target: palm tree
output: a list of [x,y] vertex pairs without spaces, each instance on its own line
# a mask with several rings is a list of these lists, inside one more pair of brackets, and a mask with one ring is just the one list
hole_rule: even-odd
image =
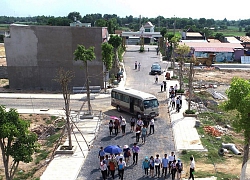
[[76,50],[74,52],[75,58],[73,59],[77,61],[80,60],[84,63],[85,69],[86,79],[87,83],[86,81],[87,95],[88,107],[88,111],[89,113],[91,112],[90,95],[89,84],[88,67],[87,62],[96,59],[96,57],[94,51],[94,47],[92,46],[87,49],[82,45],[78,45]]

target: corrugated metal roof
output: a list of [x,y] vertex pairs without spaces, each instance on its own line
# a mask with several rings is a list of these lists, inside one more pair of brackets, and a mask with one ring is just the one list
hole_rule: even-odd
[[234,37],[225,37],[226,41],[230,43],[241,43],[241,41],[240,41]]
[[186,36],[189,37],[202,37],[202,35],[200,33],[196,32],[186,32]]
[[234,52],[233,48],[227,47],[196,47],[194,48],[196,52]]
[[187,42],[185,43],[181,42],[178,44],[183,45],[185,45],[184,44],[195,49],[195,51],[216,52],[234,52],[234,49],[243,49],[243,46],[239,43],[214,43],[194,42]]
[[222,43],[217,39],[208,39],[206,40],[210,43]]
[[181,42],[185,42],[183,43],[190,42],[206,42],[207,44],[207,40],[181,40]]
[[242,42],[250,42],[250,37],[248,36],[241,36],[240,39]]

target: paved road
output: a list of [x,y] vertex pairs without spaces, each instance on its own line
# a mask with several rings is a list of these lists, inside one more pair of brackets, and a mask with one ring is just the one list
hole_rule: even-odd
[[[131,180],[148,179],[145,177],[143,177],[144,173],[141,167],[142,160],[147,156],[154,156],[159,153],[162,158],[164,153],[170,153],[170,151],[175,150],[172,134],[172,130],[170,126],[169,119],[167,116],[157,118],[155,125],[155,134],[148,136],[145,144],[139,143],[140,149],[139,157],[139,161],[138,165],[132,165],[131,159],[125,171],[125,175],[124,179]],[[126,85],[124,86],[146,91],[150,93],[156,94],[160,101],[164,102],[165,97],[164,93],[158,93],[160,89],[158,85],[154,84],[154,76],[149,76],[150,67],[153,62],[159,62],[160,58],[156,56],[156,52],[148,52],[142,53],[130,51],[125,54],[124,59],[125,67],[127,76]],[[89,153],[81,170],[79,174],[78,179],[90,180],[101,179],[101,174],[99,170],[98,158],[97,157],[100,145],[104,147],[113,144],[122,146],[126,144],[132,147],[132,145],[135,141],[135,134],[129,131],[129,124],[127,124],[126,130],[127,132],[125,136],[118,134],[118,136],[109,136],[107,124],[110,118],[107,116],[105,120],[103,120],[101,128],[97,138],[93,144],[93,149]],[[106,115],[113,115],[117,116],[122,115],[128,120],[130,115],[126,113],[119,113],[115,110],[111,110],[105,113]],[[135,60],[142,63],[141,71],[134,70],[134,64]],[[160,113],[166,112],[166,107],[163,102],[160,105]],[[116,179],[118,179],[117,172],[116,173]],[[136,48],[140,49],[138,46]]]

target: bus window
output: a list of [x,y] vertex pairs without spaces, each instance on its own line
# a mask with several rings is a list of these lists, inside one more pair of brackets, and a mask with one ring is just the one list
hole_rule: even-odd
[[129,103],[129,96],[125,95],[123,95],[123,101]]
[[135,98],[134,101],[134,105],[138,107],[139,107],[139,104],[138,99]]
[[150,108],[158,107],[159,104],[158,103],[157,99],[152,99],[154,100],[146,100],[142,103],[144,103],[144,107],[145,109]]
[[117,93],[113,92],[111,94],[112,99],[113,98],[115,98],[115,94]]

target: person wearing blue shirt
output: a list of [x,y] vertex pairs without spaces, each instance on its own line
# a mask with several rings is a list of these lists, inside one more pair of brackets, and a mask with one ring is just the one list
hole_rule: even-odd
[[165,178],[167,175],[167,169],[169,162],[167,155],[168,154],[164,154],[164,158],[162,158],[162,177],[164,173]]
[[100,147],[99,153],[98,157],[100,158],[100,162],[104,160],[105,152],[103,148],[104,147]]
[[145,159],[142,164],[142,169],[144,169],[146,177],[147,175],[148,177],[148,171],[150,163],[147,156],[146,158],[145,156]]

